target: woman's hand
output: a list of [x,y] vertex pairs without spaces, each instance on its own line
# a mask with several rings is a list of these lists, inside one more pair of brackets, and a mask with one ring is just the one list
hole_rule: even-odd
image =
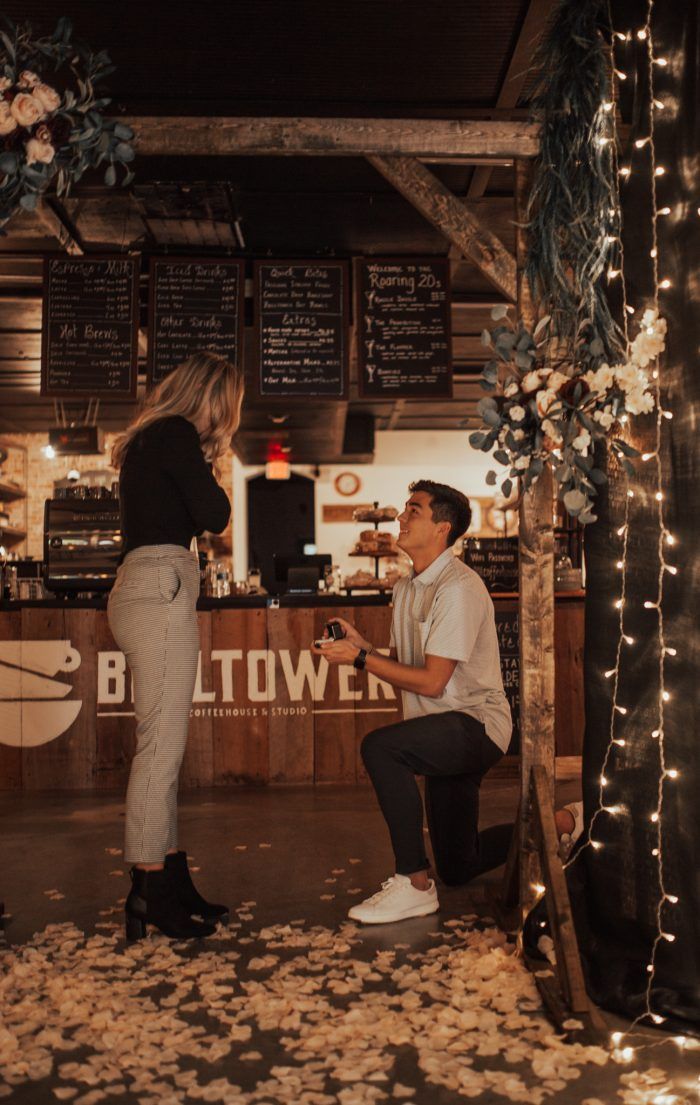
[[345,639],[357,648],[363,648],[368,649],[371,647],[369,642],[363,638],[356,628],[348,621],[340,617],[329,617],[329,621],[334,621],[339,623],[343,629],[345,634]]
[[347,637],[338,641],[334,641],[329,638],[319,648],[312,642],[312,652],[316,655],[325,657],[330,664],[353,664],[358,655],[360,649],[364,645],[355,645]]

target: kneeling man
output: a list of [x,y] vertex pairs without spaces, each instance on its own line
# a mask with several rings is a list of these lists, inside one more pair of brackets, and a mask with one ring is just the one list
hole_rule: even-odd
[[390,657],[382,656],[349,622],[339,618],[347,637],[316,649],[332,663],[354,663],[402,691],[404,721],[369,732],[360,750],[388,827],[395,857],[395,872],[376,894],[349,910],[350,918],[366,923],[386,923],[433,913],[440,907],[434,882],[429,877],[423,830],[423,807],[415,776],[425,775],[426,810],[436,872],[447,885],[461,884],[504,862],[513,826],[501,826],[478,833],[479,786],[484,775],[506,751],[511,737],[511,714],[503,689],[493,604],[482,579],[453,554],[452,545],[467,531],[472,517],[468,499],[455,489],[426,479],[410,484],[410,496],[398,520],[400,525],[399,546],[412,558],[413,570],[410,578],[399,580],[394,589]]

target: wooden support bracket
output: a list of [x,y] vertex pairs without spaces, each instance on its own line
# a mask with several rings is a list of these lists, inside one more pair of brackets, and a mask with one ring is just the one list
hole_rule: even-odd
[[366,158],[389,182],[469,260],[473,262],[495,287],[511,301],[516,300],[516,264],[514,258],[499,239],[424,165],[414,158],[380,155],[371,155]]

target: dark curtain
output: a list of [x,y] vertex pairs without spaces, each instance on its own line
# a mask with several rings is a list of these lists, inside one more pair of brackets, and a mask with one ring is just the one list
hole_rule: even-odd
[[[698,810],[700,731],[699,692],[700,518],[700,211],[698,119],[700,43],[696,2],[657,2],[653,11],[654,51],[669,64],[654,67],[657,98],[668,106],[656,114],[656,159],[667,170],[659,180],[659,207],[670,206],[671,214],[659,218],[659,272],[673,287],[661,293],[661,313],[668,319],[667,349],[661,364],[665,407],[672,411],[674,420],[665,422],[662,458],[666,521],[676,541],[666,557],[678,566],[678,576],[665,575],[663,614],[667,644],[678,651],[665,660],[666,685],[671,697],[665,708],[665,765],[680,773],[663,784],[662,857],[665,888],[680,901],[662,906],[662,928],[676,939],[658,944],[651,1007],[668,1021],[663,1026],[686,1032],[700,1032],[700,814]],[[638,461],[631,502],[625,628],[636,644],[623,647],[618,702],[629,711],[616,719],[616,735],[627,743],[615,746],[606,772],[605,804],[624,807],[622,813],[599,816],[594,834],[604,845],[600,850],[584,849],[569,872],[591,996],[604,1007],[635,1018],[645,1010],[650,954],[656,935],[660,889],[655,827],[650,818],[656,807],[661,766],[659,740],[652,737],[659,713],[659,652],[656,609],[644,609],[644,602],[656,598],[659,563],[655,465]],[[621,475],[609,471],[610,483],[599,500],[599,522],[586,530],[586,732],[583,765],[584,804],[588,819],[598,804],[601,769],[610,734],[611,682],[603,673],[614,666],[618,632],[619,560],[626,485]],[[625,262],[629,301],[638,320],[652,295],[649,147],[632,152],[632,174],[622,186]],[[645,43],[635,34],[645,23],[646,3],[612,0],[613,26],[620,31],[632,30],[633,40],[615,52],[629,79],[621,84],[622,121],[632,127],[632,140],[649,134]],[[654,415],[635,420],[634,445],[651,453],[655,447]]]

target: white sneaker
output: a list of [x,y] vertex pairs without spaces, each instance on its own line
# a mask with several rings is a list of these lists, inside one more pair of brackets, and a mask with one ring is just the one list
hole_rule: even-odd
[[413,917],[425,916],[436,912],[440,908],[434,881],[430,881],[428,890],[424,891],[414,888],[409,877],[399,874],[395,874],[382,884],[381,890],[349,910],[348,917],[366,924],[380,924],[394,922]]

